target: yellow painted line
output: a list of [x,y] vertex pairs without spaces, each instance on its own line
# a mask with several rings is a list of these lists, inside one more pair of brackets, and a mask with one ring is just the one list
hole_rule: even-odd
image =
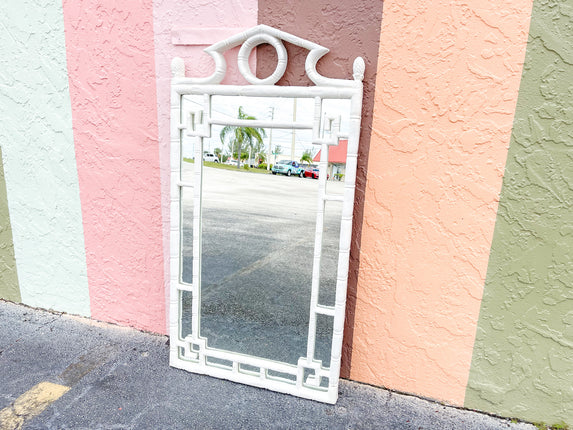
[[48,382],[41,382],[20,396],[11,406],[7,407],[0,411],[0,430],[12,430],[21,429],[24,423],[43,412],[49,405],[57,400],[71,388],[69,387]]

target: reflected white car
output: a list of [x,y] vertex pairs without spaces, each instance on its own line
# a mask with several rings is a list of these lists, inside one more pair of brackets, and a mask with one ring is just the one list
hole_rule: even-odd
[[219,163],[219,159],[215,154],[211,153],[204,153],[203,156],[203,160],[208,162],[212,162]]
[[[235,166],[237,165],[237,160],[231,159],[226,159],[228,160],[223,163],[225,164]],[[242,161],[240,164],[240,167],[243,167],[244,163]]]

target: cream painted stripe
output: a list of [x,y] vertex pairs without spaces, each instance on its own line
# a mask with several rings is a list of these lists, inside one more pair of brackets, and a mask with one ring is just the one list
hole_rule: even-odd
[[2,83],[0,94],[0,117],[2,121],[0,135],[16,262],[22,302],[29,305],[89,316],[90,308],[78,178],[72,132],[72,122],[66,59],[62,3],[52,2],[41,8],[32,0],[0,2],[0,56],[3,60],[0,76]]
[[11,406],[7,407],[0,411],[0,429],[21,429],[24,423],[35,417],[41,413],[50,405],[71,389],[69,387],[49,382],[41,382],[20,396]]

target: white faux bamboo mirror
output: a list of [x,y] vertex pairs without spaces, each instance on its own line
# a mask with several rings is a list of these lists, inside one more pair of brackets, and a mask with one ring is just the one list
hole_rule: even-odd
[[[329,49],[275,29],[261,25],[205,49],[215,59],[216,71],[208,78],[185,78],[183,59],[173,59],[171,134],[171,247],[170,364],[179,368],[329,403],[337,401],[347,281],[357,157],[362,101],[364,62],[360,57],[354,61],[353,80],[331,79],[317,74],[316,63]],[[282,76],[288,63],[283,41],[308,49],[305,70],[315,87],[274,86]],[[266,79],[258,79],[249,68],[248,59],[252,49],[261,44],[271,44],[277,52],[278,62],[275,72]],[[240,72],[251,85],[220,85],[227,68],[222,52],[240,45],[238,63]],[[255,158],[283,168],[279,171],[253,168]],[[237,160],[226,166],[218,157],[227,152]],[[305,152],[308,165],[306,169],[296,165]],[[240,153],[249,155],[242,166]]]

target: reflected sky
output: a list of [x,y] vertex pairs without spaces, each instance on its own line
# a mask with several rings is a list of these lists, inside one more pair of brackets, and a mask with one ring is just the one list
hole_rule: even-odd
[[[314,114],[314,100],[309,98],[252,97],[238,96],[212,96],[211,116],[220,120],[236,119],[239,107],[242,106],[245,113],[260,120],[273,118],[275,122],[289,122],[296,118],[296,122],[312,123]],[[277,160],[293,158],[298,161],[305,151],[310,151],[313,157],[319,152],[319,146],[311,144],[312,134],[309,130],[295,130],[294,158],[291,153],[293,130],[274,129],[271,136],[270,130],[266,130],[267,135],[263,140],[266,149],[271,141],[273,151],[278,144],[282,150],[281,154],[277,156]],[[323,116],[341,119],[340,132],[346,135],[348,131],[348,114],[350,107],[350,100],[327,99],[323,101]],[[188,95],[183,98],[182,106],[184,122],[188,121],[190,111],[195,111],[203,108],[203,96],[196,96]],[[204,139],[204,151],[213,152],[217,147],[227,151],[226,144],[221,143],[219,136],[222,126],[212,125],[212,137]],[[186,137],[188,144],[184,146],[184,157],[193,159],[194,139]],[[270,162],[275,162],[273,157]]]

